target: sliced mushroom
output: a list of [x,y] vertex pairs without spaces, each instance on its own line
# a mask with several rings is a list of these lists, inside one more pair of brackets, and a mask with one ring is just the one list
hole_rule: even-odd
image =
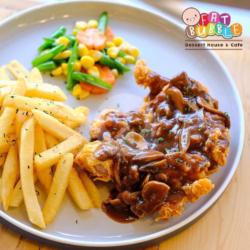
[[183,72],[181,73],[175,77],[170,80],[170,83],[174,86],[180,87],[184,87],[184,86],[188,85],[189,81],[189,80],[188,76],[186,72]]
[[176,87],[172,87],[170,88],[166,91],[168,96],[169,96],[172,102],[173,102],[177,109],[181,111],[182,112],[183,112],[186,104],[186,101],[185,101],[181,91],[177,88]]
[[133,165],[129,168],[128,175],[128,180],[130,185],[132,185],[138,182],[140,177],[139,174],[138,166],[137,165]]
[[124,191],[120,194],[119,195],[125,204],[130,205],[131,205],[135,204],[138,198],[139,194],[139,192],[134,192]]
[[116,186],[118,189],[121,185],[120,172],[120,161],[118,160],[114,160],[113,167],[113,173],[114,179],[117,185]]
[[165,173],[159,173],[155,175],[155,179],[158,181],[163,182],[167,182],[168,178],[167,174]]
[[137,149],[144,150],[148,149],[148,144],[144,138],[139,134],[135,132],[130,132],[126,134],[125,139],[128,144],[132,147]]
[[108,141],[110,142],[103,142],[96,150],[94,154],[97,159],[103,161],[112,158],[116,155],[119,150],[119,146],[113,141]]
[[149,172],[144,179],[141,185],[141,187],[142,189],[144,185],[149,182],[151,175]]
[[153,150],[151,151],[143,151],[139,153],[132,158],[132,161],[138,163],[145,163],[164,159],[164,154],[158,151],[153,151]]
[[205,109],[207,111],[224,117],[225,121],[225,125],[229,128],[230,128],[230,118],[227,113],[225,113],[221,111],[209,106],[209,105],[204,99],[199,96],[197,98],[197,104],[201,107]]
[[168,194],[169,189],[170,189],[168,185],[164,183],[157,181],[150,181],[144,185],[142,192],[142,197],[144,200],[145,201],[158,203],[164,201],[165,199]]
[[146,164],[139,167],[139,171],[144,172],[158,173],[159,172],[165,168],[167,163],[167,160],[165,159],[161,159],[163,160],[151,162]]
[[187,151],[190,145],[190,130],[186,128],[183,128],[179,134],[179,146],[180,152],[181,150],[184,154]]

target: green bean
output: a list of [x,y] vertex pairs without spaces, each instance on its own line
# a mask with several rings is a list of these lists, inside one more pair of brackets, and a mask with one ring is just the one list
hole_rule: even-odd
[[118,53],[118,57],[123,57],[127,55],[124,51],[120,50]]
[[50,38],[44,38],[44,42],[38,49],[39,53],[40,53],[46,49],[51,48],[53,44],[55,41],[54,39]]
[[53,48],[46,51],[42,54],[36,57],[32,62],[32,64],[34,67],[40,64],[48,61],[52,59],[58,54],[64,50],[65,50],[66,47],[64,45],[60,44]]
[[55,43],[56,38],[58,38],[62,36],[66,33],[66,28],[63,26],[59,27],[49,38],[44,38],[44,42],[40,47],[39,45],[38,52],[40,53],[44,50],[52,47]]
[[73,80],[80,82],[85,82],[98,87],[105,89],[110,90],[112,89],[112,85],[92,75],[84,73],[79,72],[75,72],[71,74],[73,75],[72,76]]
[[98,28],[100,32],[104,33],[107,27],[109,17],[108,19],[108,13],[105,11],[106,12],[102,12],[99,17],[98,24]]
[[117,69],[120,74],[122,74],[126,72],[129,72],[130,70],[130,68],[129,68],[123,64],[118,61],[118,60],[110,58],[108,55],[103,54],[99,62],[100,64],[105,65],[113,69]]
[[66,33],[66,28],[64,26],[60,26],[51,36],[51,38],[58,38],[62,36]]
[[57,67],[54,61],[47,61],[49,62],[42,63],[36,66],[41,72],[51,71]]
[[68,69],[67,78],[67,84],[66,86],[68,90],[72,90],[72,89],[74,86],[74,82],[72,78],[72,74],[74,69],[74,64],[78,57],[78,49],[77,42],[75,41],[73,46],[71,55],[68,62],[68,66],[67,71]]
[[72,35],[65,35],[65,37],[67,37],[70,41],[70,48],[72,45],[72,48],[76,40],[76,37]]

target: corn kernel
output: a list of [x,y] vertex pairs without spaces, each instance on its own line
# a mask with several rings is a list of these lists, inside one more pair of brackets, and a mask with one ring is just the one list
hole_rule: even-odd
[[87,91],[82,89],[80,85],[78,84],[76,85],[75,85],[72,91],[72,95],[78,99],[80,99],[80,100],[84,99],[89,96],[90,93]]
[[68,64],[67,63],[63,63],[61,64],[62,72],[65,76],[66,76],[68,72]]
[[87,27],[87,23],[83,21],[77,21],[75,25],[75,28],[79,30],[85,30]]
[[82,91],[79,97],[77,97],[81,100],[86,99],[90,94],[90,92],[82,89]]
[[62,52],[55,56],[53,59],[59,60],[60,59],[65,59],[69,58],[72,52],[71,50],[66,50]]
[[129,46],[128,42],[123,42],[120,47],[120,51],[121,50],[127,53],[130,51],[130,44]]
[[89,50],[89,51],[88,55],[92,57],[94,60],[96,62],[100,60],[102,56],[102,53],[100,51],[96,50]]
[[134,57],[130,55],[126,55],[125,57],[124,55],[124,58],[127,64],[134,64],[136,61]]
[[119,49],[116,47],[110,47],[112,48],[108,48],[107,53],[111,58],[116,58],[119,52]]
[[72,33],[75,37],[79,31],[79,29],[75,28],[74,28],[72,32]]
[[62,70],[66,70],[68,66],[68,64],[67,63],[63,63],[61,64]]
[[72,95],[76,97],[76,96],[80,95],[81,91],[81,87],[78,83],[77,85],[75,85],[72,91]]
[[117,46],[120,46],[123,42],[123,38],[119,37],[115,37],[112,42]]
[[129,52],[133,57],[137,58],[139,56],[140,52],[138,48],[133,47],[131,48],[130,48]]
[[93,58],[89,56],[85,56],[81,57],[81,64],[84,68],[88,69],[94,66],[94,62],[95,63]]
[[66,77],[68,73],[68,68],[64,68],[66,69],[63,69],[63,73]]
[[61,37],[59,37],[56,41],[57,44],[61,44],[67,46],[69,45],[70,41],[67,37],[63,36]]
[[125,64],[126,62],[126,60],[124,58],[120,57],[119,57],[117,59],[120,63]]
[[88,49],[84,44],[80,43],[78,46],[78,52],[81,57],[87,55],[88,55]]
[[89,29],[90,28],[97,28],[98,26],[98,21],[93,19],[91,20],[89,20],[87,25]]
[[55,69],[51,71],[51,74],[54,76],[61,76],[63,73],[62,67],[58,66],[60,67],[58,67]]
[[77,71],[81,71],[81,62],[79,61],[75,61],[74,64],[74,70]]
[[109,41],[108,42],[107,40],[106,45],[108,48],[113,47],[115,46],[113,42]]
[[92,75],[98,78],[100,77],[100,73],[97,67],[95,66],[92,67],[87,70],[87,73]]
[[118,70],[116,69],[112,69],[112,72],[116,78],[119,76]]

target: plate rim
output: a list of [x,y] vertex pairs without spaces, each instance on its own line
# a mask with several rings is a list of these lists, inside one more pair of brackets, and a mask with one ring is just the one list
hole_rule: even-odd
[[[30,225],[26,225],[7,214],[2,210],[0,210],[0,217],[4,220],[21,230],[36,237],[67,245],[87,247],[113,247],[126,246],[144,243],[169,235],[171,235],[185,228],[204,214],[208,209],[212,207],[221,196],[228,186],[239,164],[243,150],[244,143],[245,127],[244,111],[240,95],[235,82],[228,70],[217,54],[213,51],[207,51],[220,67],[227,78],[235,94],[237,103],[238,103],[240,120],[239,122],[241,131],[236,155],[232,165],[231,170],[224,180],[221,186],[206,203],[187,218],[168,228],[160,230],[149,235],[137,237],[133,239],[122,240],[114,242],[113,241],[97,242],[93,242],[82,240],[66,239],[59,236],[44,232]],[[38,9],[45,9],[52,6],[72,4],[78,3],[93,4],[105,3],[108,4],[128,7],[154,16],[169,22],[176,26],[180,30],[184,30],[182,25],[173,18],[166,12],[164,14],[154,9],[150,10],[139,5],[127,2],[118,2],[114,0],[75,0],[67,1],[60,2],[52,2],[43,4],[39,4],[18,12],[6,18],[0,22],[0,29],[12,21],[20,18]]]

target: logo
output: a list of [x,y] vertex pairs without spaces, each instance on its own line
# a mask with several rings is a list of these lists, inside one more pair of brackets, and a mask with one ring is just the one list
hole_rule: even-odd
[[[182,16],[182,21],[186,24],[185,33],[186,41],[199,41],[194,38],[201,38],[200,41],[211,41],[207,44],[213,44],[220,42],[220,47],[223,47],[223,49],[233,48],[236,47],[236,49],[242,49],[242,39],[239,39],[243,32],[243,28],[241,24],[236,22],[232,24],[232,19],[230,13],[219,13],[215,11],[212,11],[208,13],[203,12],[201,13],[197,8],[191,7],[184,10]],[[232,43],[231,44],[227,42],[229,40],[240,42],[236,45]],[[205,49],[216,46],[204,46],[204,50]],[[222,46],[221,43],[224,41],[225,42]]]

